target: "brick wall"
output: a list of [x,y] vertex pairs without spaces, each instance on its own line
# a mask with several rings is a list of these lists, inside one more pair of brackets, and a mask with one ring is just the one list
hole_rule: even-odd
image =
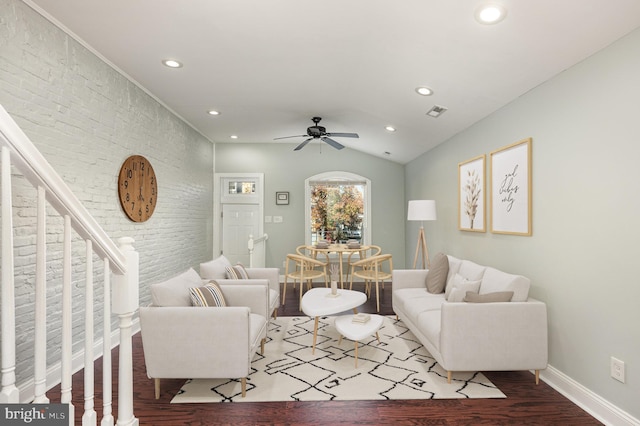
[[[133,237],[140,256],[140,303],[149,304],[149,285],[183,271],[211,258],[212,235],[213,148],[211,143],[170,112],[145,92],[19,0],[0,0],[0,103],[16,121],[98,222],[114,240],[124,236]],[[26,381],[33,372],[33,309],[35,277],[35,191],[15,171],[13,190],[16,283],[18,383]],[[123,160],[134,153],[150,159],[157,177],[159,189],[158,204],[151,219],[141,224],[130,222],[121,210],[118,200],[117,176]],[[63,220],[50,209],[47,219],[47,265],[48,363],[59,360],[60,346],[62,255],[62,238]],[[85,250],[83,242],[75,235],[73,245],[74,353],[82,350],[84,315]],[[101,337],[103,262],[94,256],[94,291],[96,295],[96,339]]]

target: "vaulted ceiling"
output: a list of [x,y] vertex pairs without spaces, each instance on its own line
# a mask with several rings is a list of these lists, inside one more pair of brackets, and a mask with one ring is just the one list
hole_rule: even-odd
[[[640,26],[640,0],[497,0],[490,2],[506,10],[506,18],[492,25],[478,23],[475,15],[483,0],[116,0],[24,0],[118,69],[214,143],[273,143],[276,137],[305,134],[313,116],[320,116],[328,132],[356,132],[360,139],[334,138],[349,148],[402,163],[406,163]],[[182,62],[181,68],[172,69],[161,64],[165,58]],[[420,96],[414,89],[425,85],[434,91],[431,96]],[[426,115],[436,105],[447,109],[437,118]],[[294,147],[305,139],[301,137],[276,141]],[[303,149],[318,149],[321,142],[314,140]],[[396,127],[395,133],[385,130],[386,125]],[[220,112],[216,117],[208,114],[209,109]]]

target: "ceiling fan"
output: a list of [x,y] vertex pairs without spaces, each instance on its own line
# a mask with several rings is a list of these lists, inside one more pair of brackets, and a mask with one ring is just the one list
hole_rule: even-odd
[[326,132],[326,128],[318,125],[322,118],[320,117],[314,117],[311,119],[315,125],[307,128],[307,135],[301,135],[282,137],[274,138],[274,140],[308,136],[310,137],[301,143],[293,150],[296,151],[302,149],[305,145],[314,139],[319,139],[325,142],[331,146],[339,150],[345,147],[341,144],[333,139],[331,137],[340,137],[359,138],[358,133],[330,133]]

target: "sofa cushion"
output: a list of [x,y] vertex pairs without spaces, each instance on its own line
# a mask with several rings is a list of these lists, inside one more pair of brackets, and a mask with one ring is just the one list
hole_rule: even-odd
[[513,291],[506,291],[504,292],[497,292],[484,294],[480,294],[472,292],[467,292],[464,299],[465,302],[476,303],[508,302],[511,301],[514,293]]
[[205,279],[222,279],[226,278],[226,267],[232,266],[229,260],[223,255],[222,255],[217,258],[213,260],[200,264],[200,275]]
[[179,275],[171,278],[163,282],[151,285],[151,293],[153,306],[192,306],[188,289],[192,287],[198,287],[202,285],[202,280],[195,270],[191,268]]
[[236,280],[243,279],[249,279],[249,276],[246,270],[242,264],[238,263],[237,265],[231,266],[227,266],[225,269],[227,278]]
[[524,276],[509,274],[488,266],[482,279],[482,283],[480,287],[479,294],[484,294],[507,291],[513,291],[514,293],[511,301],[516,302],[522,302],[527,300],[530,286],[530,280]]
[[470,280],[466,278],[459,274],[455,274],[447,288],[445,293],[445,297],[447,301],[453,301],[449,299],[454,288],[462,291],[461,295],[459,294],[456,296],[457,301],[462,301],[467,291],[469,291],[477,293],[480,287],[481,281],[479,280]]
[[401,294],[399,298],[403,300],[403,310],[412,322],[416,322],[418,315],[425,311],[435,310],[439,311],[445,300],[443,293],[437,294],[428,293],[424,288],[421,289],[408,289],[400,290]]
[[450,255],[447,255],[448,261],[448,270],[446,287],[448,287],[451,281],[455,275],[459,270],[462,263],[462,260],[461,260]]
[[486,266],[479,265],[473,262],[467,260],[463,260],[461,264],[458,273],[469,280],[475,281],[476,280],[481,280],[487,268]]
[[426,278],[426,286],[428,292],[436,294],[444,292],[445,285],[447,280],[449,265],[447,256],[442,253],[438,253],[434,258]]
[[222,291],[216,282],[212,279],[206,286],[200,287],[193,287],[189,289],[190,297],[193,306],[204,307],[224,307],[226,304]]

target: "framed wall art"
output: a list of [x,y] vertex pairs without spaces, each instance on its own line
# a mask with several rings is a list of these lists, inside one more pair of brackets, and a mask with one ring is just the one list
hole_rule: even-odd
[[485,180],[485,154],[479,156],[458,164],[459,186],[458,228],[463,231],[482,232],[486,232],[486,212],[485,193],[486,189]]
[[276,192],[276,205],[288,205],[289,203],[289,192]]
[[491,152],[491,232],[495,233],[528,236],[532,235],[532,170],[531,155],[532,139],[528,138]]

